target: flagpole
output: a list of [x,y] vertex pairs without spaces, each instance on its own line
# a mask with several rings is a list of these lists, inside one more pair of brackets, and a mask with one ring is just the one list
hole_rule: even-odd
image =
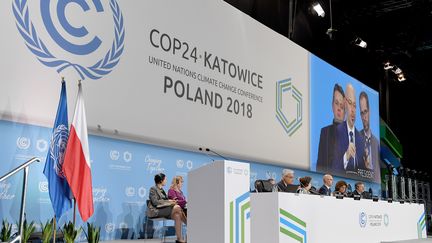
[[53,243],[57,242],[56,241],[56,216],[54,216],[53,221]]
[[74,203],[73,210],[73,225],[75,225],[76,219],[76,200],[74,197],[73,202],[74,202],[73,205]]

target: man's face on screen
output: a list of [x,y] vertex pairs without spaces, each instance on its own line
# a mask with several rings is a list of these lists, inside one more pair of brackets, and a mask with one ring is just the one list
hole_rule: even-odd
[[338,91],[336,90],[334,93],[332,107],[333,112],[334,116],[334,119],[339,122],[342,122],[344,118],[345,114],[344,103],[344,98],[342,94]]
[[367,107],[367,103],[366,98],[362,97],[361,99],[360,97],[360,112],[363,125],[364,128],[366,132],[368,132],[370,127],[369,118],[369,108]]

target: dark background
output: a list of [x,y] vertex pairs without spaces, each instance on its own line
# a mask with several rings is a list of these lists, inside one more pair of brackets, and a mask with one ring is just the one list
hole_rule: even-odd
[[[385,91],[386,72],[383,68],[385,62],[389,61],[402,69],[407,81],[399,82],[393,72],[388,71],[389,103],[386,111],[385,92],[380,92],[380,116],[387,123],[403,145],[403,157],[401,161],[404,167],[426,172],[430,175],[432,168],[429,164],[429,154],[432,135],[429,114],[432,96],[430,93],[432,68],[432,0],[331,0],[332,14],[330,14],[330,0],[292,0],[292,8],[289,0],[224,0],[273,30],[288,38],[290,8],[293,12],[293,30],[290,39],[329,63],[378,91]],[[325,18],[319,17],[311,8],[312,4],[319,2],[325,11]],[[367,42],[367,48],[360,48],[353,43],[357,36]],[[333,26],[336,30],[331,38],[326,32],[330,27],[330,15],[332,15]]]

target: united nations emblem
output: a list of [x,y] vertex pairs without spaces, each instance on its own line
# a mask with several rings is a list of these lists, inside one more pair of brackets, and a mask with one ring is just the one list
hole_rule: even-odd
[[50,147],[50,157],[52,158],[54,167],[55,170],[57,175],[62,178],[66,178],[65,177],[62,170],[62,166],[64,161],[64,157],[66,150],[67,143],[69,134],[68,129],[64,124],[58,125],[55,129],[51,138]]
[[[91,36],[88,26],[77,24],[84,18],[75,17],[73,22],[70,17],[77,16],[94,14],[96,18],[100,16],[105,12],[104,5],[100,0],[87,1],[81,0],[72,1],[60,0],[55,1],[47,0],[41,0],[39,5],[42,23],[37,22],[38,18],[34,18],[35,22],[31,21],[34,13],[29,10],[29,4],[33,10],[34,8],[33,2],[25,0],[14,0],[12,8],[16,21],[16,25],[27,47],[36,57],[41,63],[48,67],[55,68],[58,73],[62,72],[65,68],[71,68],[76,71],[82,80],[86,78],[95,79],[99,79],[108,74],[114,69],[119,62],[124,49],[125,34],[124,21],[123,15],[116,0],[109,0],[109,8],[111,9],[114,26],[113,40],[111,45],[103,45],[103,40],[107,38],[96,35]],[[106,53],[102,56],[95,58],[92,63],[83,62],[82,56],[86,56],[92,54],[100,55],[100,53]],[[50,38],[39,33],[37,27],[43,28],[39,25],[43,25]],[[84,60],[90,59],[87,56]],[[94,23],[86,23],[90,25]],[[109,50],[105,51],[109,46]]]

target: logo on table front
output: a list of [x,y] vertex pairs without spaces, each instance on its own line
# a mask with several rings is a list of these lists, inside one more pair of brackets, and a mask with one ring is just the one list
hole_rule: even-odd
[[29,148],[31,143],[30,138],[24,137],[18,137],[17,140],[17,146],[20,150],[21,149],[25,150]]
[[[110,73],[116,66],[119,62],[124,49],[125,31],[123,14],[116,0],[109,0],[109,7],[100,0],[86,1],[82,0],[68,1],[58,1],[44,0],[39,2],[40,9],[31,11],[33,5],[29,4],[27,0],[14,0],[12,6],[14,15],[16,19],[16,25],[27,47],[36,57],[40,62],[46,66],[53,68],[59,73],[68,68],[75,70],[81,79],[89,78],[92,79],[98,79]],[[104,25],[112,24],[114,30],[110,38],[95,34],[88,31],[97,29],[94,23],[101,21]],[[40,12],[41,16],[43,27],[37,22],[31,21],[36,19],[35,15]],[[91,23],[82,23],[86,19],[92,19]],[[109,23],[103,18],[109,14]],[[42,33],[49,33],[49,37]],[[41,27],[45,30],[39,31]],[[106,10],[111,9],[110,13]]]
[[389,218],[388,214],[384,214],[383,221],[385,226],[388,226],[389,224]]
[[362,211],[359,215],[359,221],[360,227],[364,228],[365,226],[366,228],[367,220],[367,214],[363,212]]
[[[292,83],[291,78],[287,79],[276,82],[276,118],[279,122],[287,134],[291,137],[301,127],[302,123],[303,113],[302,94]],[[288,92],[289,96],[283,95]]]

